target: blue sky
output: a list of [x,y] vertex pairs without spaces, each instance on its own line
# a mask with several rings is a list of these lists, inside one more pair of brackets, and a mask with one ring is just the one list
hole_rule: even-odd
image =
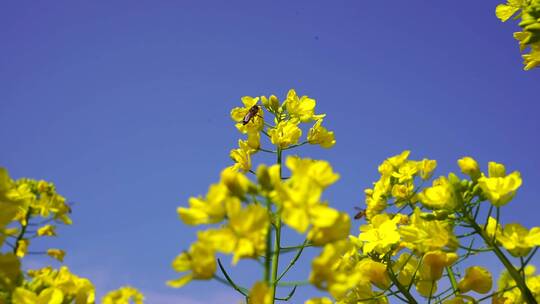
[[[186,204],[189,196],[205,193],[209,184],[218,180],[220,170],[231,163],[228,153],[239,137],[229,117],[230,108],[240,104],[240,96],[276,94],[282,98],[291,87],[318,100],[318,112],[327,113],[326,126],[336,132],[337,146],[329,150],[308,147],[299,154],[329,160],[342,179],[325,194],[335,207],[351,212],[363,201],[362,191],[377,179],[376,167],[382,159],[410,148],[413,158],[429,157],[439,160],[439,175],[456,169],[456,159],[469,154],[485,166],[491,160],[505,163],[510,170],[520,170],[525,181],[514,202],[505,209],[505,220],[519,221],[528,226],[538,225],[540,172],[540,147],[538,143],[540,70],[523,72],[518,47],[512,36],[518,25],[500,23],[493,14],[497,1],[317,1],[83,1],[59,1],[5,1],[0,4],[0,165],[8,168],[14,178],[27,176],[55,181],[58,191],[74,202],[74,225],[60,230],[60,237],[48,244],[68,250],[66,262],[76,273],[94,280],[99,293],[130,283],[145,292],[150,303],[234,303],[235,294],[217,283],[194,283],[178,291],[166,287],[163,282],[176,276],[169,265],[172,259],[194,239],[194,229],[185,226],[177,219],[176,208]],[[248,263],[235,272],[239,280],[247,284],[256,270]],[[313,292],[310,288],[299,292],[298,303]],[[295,275],[307,275],[308,265],[303,265]]]

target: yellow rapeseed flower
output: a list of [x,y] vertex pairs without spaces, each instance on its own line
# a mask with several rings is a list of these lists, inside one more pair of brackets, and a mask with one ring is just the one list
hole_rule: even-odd
[[380,254],[384,254],[388,252],[391,247],[399,242],[400,238],[400,234],[398,232],[397,224],[396,220],[390,218],[388,214],[380,214],[373,217],[368,225],[364,225],[360,227],[360,233],[358,237],[359,240],[364,242],[363,249],[364,254],[368,254],[374,251]]
[[459,201],[456,196],[456,192],[453,186],[446,177],[442,176],[433,181],[432,187],[425,188],[419,195],[419,199],[422,203],[422,204],[431,209],[436,210],[444,209],[447,210],[453,210],[458,207]]
[[485,294],[491,290],[493,282],[491,273],[486,269],[482,267],[478,266],[473,266],[466,269],[466,273],[464,278],[458,283],[458,287],[460,292],[464,293],[472,290],[478,293]]
[[17,287],[13,293],[12,298],[13,304],[62,304],[64,300],[64,294],[59,289],[53,288],[47,288],[42,290],[39,295],[32,291],[25,289],[21,287]]
[[498,207],[505,205],[514,197],[517,190],[522,185],[522,180],[519,172],[515,171],[508,175],[506,175],[504,165],[493,162],[489,162],[489,177],[483,176],[478,179],[478,185],[491,203]]
[[462,158],[457,161],[458,165],[463,173],[469,176],[474,180],[476,180],[480,175],[480,169],[478,163],[471,157],[466,156]]
[[173,269],[178,272],[190,272],[177,280],[168,280],[167,285],[176,288],[180,288],[192,280],[207,280],[212,278],[216,269],[216,260],[214,250],[211,246],[200,241],[197,241],[192,244],[188,252],[184,252],[176,257],[172,264]]
[[303,96],[299,97],[294,89],[290,89],[288,93],[284,105],[291,117],[300,120],[300,122],[306,122],[323,118],[326,114],[319,115],[315,115],[314,111],[316,104],[315,100],[307,96]]
[[251,290],[250,290],[248,303],[251,304],[271,304],[273,301],[270,288],[266,282],[256,282],[253,286]]
[[286,148],[292,145],[297,144],[302,134],[302,130],[298,126],[299,120],[286,120],[284,121],[280,121],[275,127],[268,130],[268,134],[270,137],[272,144],[273,144],[280,148]]
[[335,145],[336,141],[335,140],[334,132],[328,131],[325,127],[321,126],[323,120],[319,118],[313,126],[308,133],[307,139],[310,144],[318,144],[324,148],[330,148]]
[[213,247],[218,251],[228,254],[233,254],[233,264],[235,264],[242,258],[254,258],[265,253],[266,247],[266,236],[270,219],[266,208],[258,204],[250,204],[244,208],[239,205],[228,210],[227,215],[229,219],[228,223],[222,227],[199,232],[199,238],[209,245]]
[[102,304],[130,304],[132,300],[134,304],[144,304],[144,297],[142,293],[136,289],[130,286],[125,286],[110,292],[105,295],[102,299]]

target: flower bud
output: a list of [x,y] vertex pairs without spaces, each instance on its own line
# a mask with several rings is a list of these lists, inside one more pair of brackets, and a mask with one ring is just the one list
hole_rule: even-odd
[[458,160],[458,164],[460,168],[463,173],[469,176],[474,180],[476,180],[480,175],[480,170],[477,162],[471,157],[466,156]]

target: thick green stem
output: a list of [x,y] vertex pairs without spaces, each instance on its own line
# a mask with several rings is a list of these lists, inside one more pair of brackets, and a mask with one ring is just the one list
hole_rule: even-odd
[[[270,288],[271,294],[271,303],[273,304],[275,300],[276,290],[277,285],[278,281],[279,258],[281,245],[280,243],[281,231],[281,219],[279,215],[279,210],[277,210],[278,216],[275,217],[275,221],[274,225],[275,229],[275,234],[274,245],[272,255],[272,264],[270,284],[271,284]],[[282,149],[278,146],[277,153],[277,163],[279,166],[279,171],[280,179],[282,176],[282,167],[281,169],[282,161]]]
[[[271,257],[272,234],[272,224],[269,224],[268,229],[266,243],[266,251],[264,265],[264,280],[269,284],[271,283],[270,279]],[[271,203],[269,199],[266,201],[268,213],[270,215],[272,214],[272,210]]]
[[520,289],[523,299],[528,303],[532,304],[536,304],[537,302],[529,288],[527,286],[525,281],[518,271],[511,263],[505,255],[495,243],[494,241],[494,237],[490,237],[469,215],[466,216],[469,222],[473,228],[482,238],[488,247],[491,248],[497,257],[505,267],[512,278],[516,283],[517,287]]

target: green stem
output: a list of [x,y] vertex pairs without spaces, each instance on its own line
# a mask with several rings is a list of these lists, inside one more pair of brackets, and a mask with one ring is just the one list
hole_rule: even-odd
[[[275,238],[274,247],[272,255],[272,264],[270,284],[271,303],[273,304],[275,300],[278,273],[279,263],[280,247],[281,247],[280,243],[281,231],[281,218],[279,215],[279,210],[277,210],[278,216],[275,217]],[[279,175],[281,179],[282,173],[282,149],[278,146],[277,153],[277,163],[279,166]]]
[[30,219],[31,210],[29,208],[25,216],[24,224],[21,224],[21,231],[17,237],[15,241],[15,243],[13,247],[13,253],[16,254],[19,247],[19,241],[21,241],[24,237],[24,233],[25,235],[28,226],[28,222]]
[[284,275],[292,268],[301,255],[304,249],[308,242],[307,238],[306,240],[305,238],[303,245],[300,247],[295,256],[291,261],[284,271],[281,273],[277,279],[278,283]]
[[505,255],[495,243],[493,239],[469,216],[471,215],[466,215],[469,222],[473,228],[482,238],[488,247],[492,248],[494,253],[501,262],[505,267],[512,278],[516,283],[517,287],[520,289],[522,296],[526,302],[532,304],[536,304],[537,302],[529,288],[527,286],[525,281],[518,271],[511,263]]
[[446,269],[446,271],[450,280],[453,291],[456,292],[458,291],[458,287],[456,279],[452,269],[451,266],[447,266]]
[[[270,276],[271,260],[271,256],[272,234],[272,224],[268,224],[268,229],[266,243],[266,251],[264,265],[264,279],[269,285],[270,283]],[[272,211],[270,199],[267,198],[266,202],[267,206],[268,214],[272,214]]]
[[389,258],[388,261],[387,268],[389,276],[391,280],[398,289],[400,293],[404,295],[408,301],[408,303],[417,303],[417,302],[408,289],[403,286],[398,280],[392,268],[392,265],[390,264],[391,260]]

